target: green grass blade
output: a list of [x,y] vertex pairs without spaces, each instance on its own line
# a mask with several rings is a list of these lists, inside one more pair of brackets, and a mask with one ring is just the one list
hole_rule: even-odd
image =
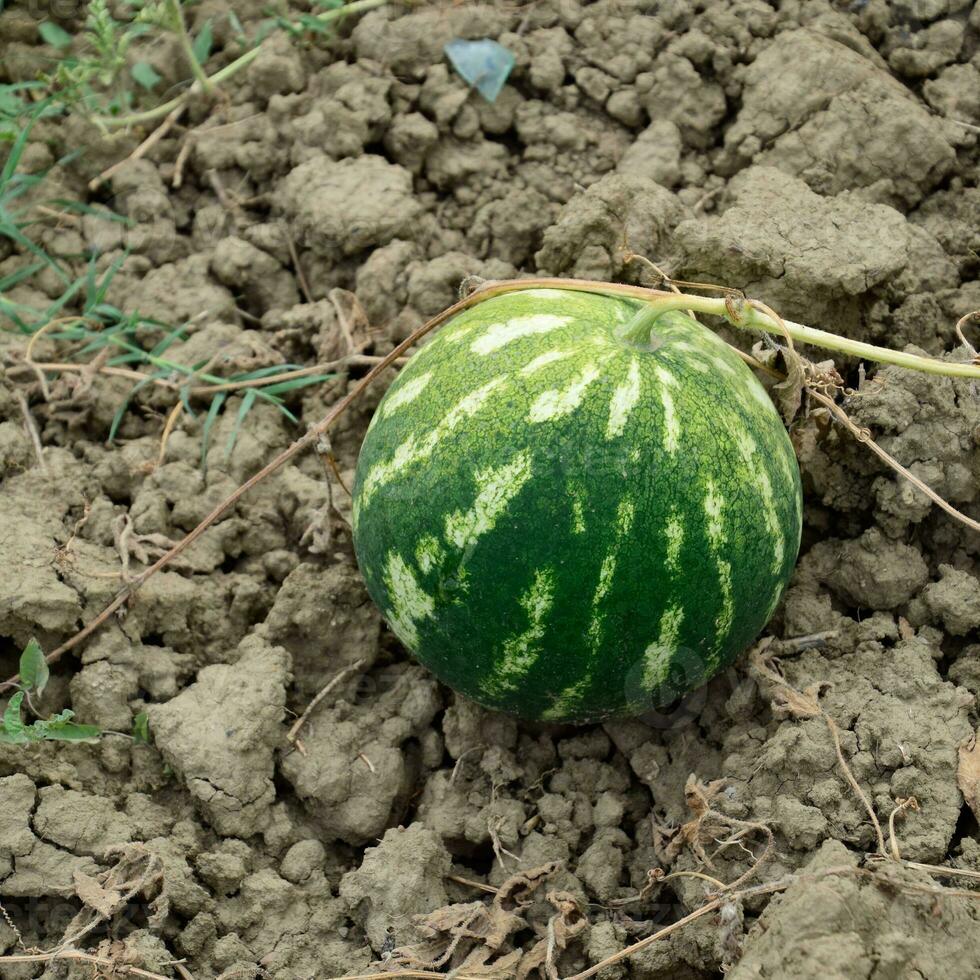
[[229,458],[239,436],[242,423],[260,395],[260,389],[249,389],[245,393],[242,399],[233,427],[226,444],[225,451],[225,459]]
[[145,387],[152,382],[154,376],[148,376],[147,378],[135,384],[130,390],[114,414],[107,439],[108,444],[113,441],[124,416],[136,394]]
[[112,262],[103,274],[101,280],[96,280],[95,255],[91,259],[87,272],[87,283],[86,310],[102,302],[113,279],[128,256],[128,252],[124,252]]
[[261,389],[263,392],[274,395],[278,395],[297,390],[338,377],[336,373],[328,373],[326,374],[308,375],[293,379],[289,379],[266,386]]
[[206,474],[207,462],[207,455],[210,443],[211,432],[214,424],[221,411],[223,405],[227,398],[227,392],[219,392],[214,398],[211,403],[202,429],[202,448],[201,465],[202,469]]
[[62,295],[56,300],[45,310],[43,315],[45,323],[55,318],[61,311],[74,297],[81,289],[84,285],[84,279],[80,278],[70,283]]
[[47,267],[47,262],[39,261],[7,275],[0,279],[0,292],[8,290],[36,274],[39,271]]
[[151,349],[150,354],[156,357],[162,356],[174,343],[186,339],[186,332],[190,324],[184,324],[175,328],[170,328],[156,321],[144,321],[165,330],[165,335],[161,341]]
[[190,403],[190,394],[188,386],[185,386],[180,389],[179,394],[180,399],[185,411],[191,419],[196,419],[196,413],[194,412]]
[[3,169],[0,173],[0,190],[3,190],[15,172],[25,148],[31,131],[35,122],[40,116],[40,108],[49,104],[50,100],[45,100],[38,104],[30,115],[22,130],[13,144]]

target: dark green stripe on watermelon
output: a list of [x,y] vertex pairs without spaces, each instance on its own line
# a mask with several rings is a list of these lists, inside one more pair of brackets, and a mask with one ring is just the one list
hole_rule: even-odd
[[593,721],[662,706],[722,669],[754,639],[771,615],[794,567],[800,538],[801,494],[796,458],[779,417],[757,379],[718,337],[680,312],[655,317],[638,301],[570,291],[531,289],[488,299],[453,319],[405,367],[379,406],[361,451],[354,494],[356,551],[369,591],[402,641],[446,684],[488,706],[530,718]]

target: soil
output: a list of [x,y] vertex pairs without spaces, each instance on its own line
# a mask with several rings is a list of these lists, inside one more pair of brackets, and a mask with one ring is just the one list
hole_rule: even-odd
[[[258,487],[91,639],[59,663],[38,707],[125,734],[146,711],[152,744],[108,734],[95,744],[0,746],[0,955],[58,946],[72,922],[98,920],[78,946],[164,976],[322,978],[362,972],[406,945],[442,970],[468,956],[490,977],[572,976],[700,907],[713,886],[696,875],[651,880],[652,868],[736,880],[773,844],[748,884],[789,883],[733,900],[600,973],[603,980],[916,977],[955,980],[980,975],[980,902],[935,891],[943,883],[968,893],[976,880],[939,878],[908,862],[980,872],[980,829],[956,770],[977,727],[980,683],[980,536],[944,514],[817,409],[792,424],[806,491],[800,567],[768,631],[792,689],[810,692],[838,729],[842,757],[885,828],[898,800],[917,799],[894,819],[903,862],[875,871],[876,832],[841,763],[825,716],[781,706],[767,677],[745,660],[673,708],[635,720],[583,729],[518,723],[461,700],[410,660],[369,602],[352,555],[346,494],[313,453],[296,459]],[[980,8],[964,0],[893,2],[538,0],[532,3],[391,5],[369,12],[325,37],[273,38],[253,64],[93,193],[86,182],[136,147],[138,133],[103,139],[81,119],[38,125],[23,166],[51,171],[43,192],[129,218],[39,222],[30,234],[81,274],[90,255],[100,271],[123,261],[106,298],[124,309],[192,329],[167,355],[187,365],[212,359],[218,373],[333,360],[350,348],[378,356],[452,301],[463,278],[547,274],[647,282],[648,269],[625,258],[625,245],[682,279],[736,286],[791,318],[859,339],[963,359],[952,324],[980,304]],[[49,406],[24,375],[0,375],[0,666],[8,677],[32,634],[50,651],[93,617],[134,573],[327,410],[366,370],[359,366],[289,397],[298,428],[267,404],[251,409],[230,455],[225,452],[243,396],[231,396],[201,460],[204,410],[180,418],[159,459],[168,392],[142,391],[110,445],[105,436],[128,382],[103,376],[56,388]],[[975,384],[836,360],[851,387],[845,408],[906,466],[966,513],[980,518],[980,405]],[[489,105],[450,69],[441,48],[453,37],[498,39],[517,59],[500,97]],[[53,54],[37,40],[37,5],[11,6],[0,19],[8,81],[33,77]],[[340,474],[349,487],[358,447],[382,384],[330,434]],[[193,28],[213,18],[212,72],[236,55],[227,0],[208,0],[187,9]],[[3,978],[92,976],[90,963],[0,963]],[[6,296],[38,308],[59,295],[63,284],[44,273]],[[180,53],[164,44],[152,56],[167,85],[180,80]],[[320,689],[343,674],[291,744],[286,732]],[[133,895],[98,918],[109,884],[137,876]],[[15,393],[28,394],[44,450],[38,463]],[[0,279],[27,264],[24,253],[0,242]],[[263,17],[263,2],[233,5],[250,33]],[[42,338],[35,356],[62,360],[65,346]],[[718,828],[691,827],[706,798]],[[23,350],[22,336],[0,333],[3,354]]]

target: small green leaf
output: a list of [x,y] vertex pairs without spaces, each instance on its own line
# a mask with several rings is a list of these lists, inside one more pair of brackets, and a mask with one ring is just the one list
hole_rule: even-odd
[[202,28],[193,42],[192,47],[193,53],[199,64],[203,65],[207,60],[211,52],[213,40],[212,22],[210,18],[204,24]]
[[93,741],[99,739],[102,733],[98,726],[78,724],[71,721],[52,729],[47,730],[41,737],[48,740],[72,742]]
[[137,714],[133,719],[132,734],[135,744],[149,744],[150,739],[149,730],[149,722],[147,713],[143,711]]
[[36,691],[38,695],[42,694],[49,680],[50,672],[41,647],[35,638],[31,638],[25,648],[20,658],[19,671],[21,682],[28,691]]
[[10,699],[3,715],[3,735],[7,736],[2,740],[17,743],[25,742],[29,739],[26,734],[26,728],[21,719],[21,705],[25,696],[24,691],[18,691]]
[[58,48],[69,48],[72,42],[72,37],[62,28],[56,24],[50,21],[44,21],[38,27],[38,31],[43,41],[52,46]]
[[68,741],[87,741],[99,738],[103,732],[96,726],[73,723],[74,713],[71,709],[66,709],[46,720],[37,720],[25,733],[31,741],[47,740]]
[[130,72],[134,80],[146,90],[151,90],[163,79],[148,62],[142,61],[136,63],[131,67]]

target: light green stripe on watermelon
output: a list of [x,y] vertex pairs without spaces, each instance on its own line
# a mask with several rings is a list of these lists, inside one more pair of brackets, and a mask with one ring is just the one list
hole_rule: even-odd
[[548,351],[537,357],[521,368],[520,374],[525,376],[531,374],[552,363],[572,355],[572,351]]
[[446,558],[446,552],[438,539],[430,534],[424,534],[417,540],[415,551],[415,561],[422,573],[428,573],[439,567]]
[[[354,521],[358,521],[360,507],[368,503],[377,488],[382,487],[394,477],[429,458],[441,441],[455,429],[463,419],[478,412],[494,390],[505,382],[503,376],[493,379],[461,398],[459,402],[452,406],[436,425],[421,438],[411,434],[395,448],[388,458],[377,462],[365,476],[359,492],[355,498]],[[376,417],[383,418],[388,414],[385,410],[386,398],[380,406]],[[395,399],[404,386],[400,385],[388,394]],[[413,384],[413,379],[408,381],[408,385]]]
[[524,337],[550,332],[568,323],[570,318],[551,314],[534,314],[526,316],[520,316],[489,325],[470,345],[470,351],[480,355],[487,355],[514,341]]
[[575,379],[565,389],[553,389],[542,392],[531,405],[528,415],[528,420],[535,423],[551,420],[575,411],[581,403],[589,386],[600,376],[599,367],[589,362]]
[[[726,499],[718,492],[712,480],[707,480],[704,504],[709,551],[715,560],[721,603],[715,622],[715,642],[711,650],[712,658],[715,658],[727,639],[730,631],[734,614],[734,603],[732,591],[732,570],[731,563],[723,557],[727,534],[723,514]],[[736,434],[736,442],[740,437]]]
[[714,335],[679,311],[657,317],[638,301],[553,289],[535,289],[495,296],[456,316],[410,360],[383,399],[363,445],[354,488],[354,543],[368,589],[403,642],[448,685],[484,704],[531,718],[590,721],[663,705],[732,661],[762,629],[789,578],[799,545],[801,501],[798,467],[779,415],[748,368]]
[[679,562],[684,539],[684,526],[676,511],[672,511],[668,521],[665,527],[666,543],[665,566],[667,571],[672,575],[676,574],[680,571]]
[[660,384],[660,393],[663,405],[663,419],[664,423],[663,442],[664,448],[670,453],[676,452],[680,445],[681,431],[681,424],[674,404],[674,390],[677,385],[676,378],[668,371],[659,367],[655,367],[655,375]]
[[671,667],[675,659],[684,611],[680,605],[674,605],[667,609],[661,617],[658,639],[644,650],[643,673],[644,683],[648,689],[658,689],[669,683]]
[[410,648],[418,643],[418,624],[421,620],[433,617],[435,604],[432,598],[420,587],[413,571],[397,552],[388,552],[384,576],[384,581],[389,597],[389,621],[396,634]]
[[491,696],[497,696],[517,689],[534,664],[541,651],[540,645],[545,633],[545,625],[554,601],[554,571],[550,568],[536,571],[530,589],[521,597],[520,602],[528,617],[528,626],[521,633],[506,640],[503,645],[503,651],[494,671],[488,674],[485,683],[485,692]]
[[447,542],[462,550],[476,545],[480,537],[493,529],[499,516],[531,476],[531,453],[525,449],[504,465],[496,469],[488,469],[475,475],[475,481],[479,489],[475,499],[466,512],[457,511],[447,516],[445,523],[445,535]]
[[635,513],[635,505],[628,497],[620,502],[617,512],[616,535],[611,550],[606,554],[600,567],[598,580],[592,600],[592,616],[589,626],[588,635],[591,646],[594,651],[600,648],[605,617],[602,604],[612,587],[616,570],[618,555],[622,542],[630,533]]
[[419,396],[432,378],[431,371],[414,379],[407,384],[400,386],[397,392],[389,399],[385,401],[383,412],[379,413],[383,418],[399,408],[409,403]]

